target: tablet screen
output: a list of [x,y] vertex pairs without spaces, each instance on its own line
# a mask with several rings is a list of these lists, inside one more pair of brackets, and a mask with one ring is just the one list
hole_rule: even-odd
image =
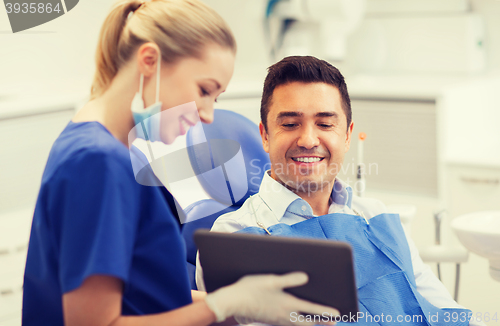
[[207,292],[212,292],[221,287],[232,284],[242,277],[249,274],[282,274],[295,271],[305,271],[309,277],[309,282],[303,286],[287,289],[288,292],[300,298],[335,308],[339,311],[342,316],[347,315],[352,316],[358,313],[357,289],[355,283],[352,253],[352,248],[348,243],[339,241],[297,238],[237,233],[227,233],[211,232],[207,230],[197,230],[194,235],[195,242],[199,250],[200,262],[203,269],[204,280]]

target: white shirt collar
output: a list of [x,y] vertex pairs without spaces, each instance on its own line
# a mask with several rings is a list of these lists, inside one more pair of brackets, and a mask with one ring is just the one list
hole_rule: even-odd
[[[259,190],[259,195],[265,203],[279,220],[284,216],[287,209],[294,201],[298,199],[307,203],[307,202],[275,180],[270,175],[270,169],[264,173],[264,175]],[[352,188],[347,184],[338,178],[336,178],[331,195],[332,203],[341,206],[347,205],[350,209],[352,202]]]

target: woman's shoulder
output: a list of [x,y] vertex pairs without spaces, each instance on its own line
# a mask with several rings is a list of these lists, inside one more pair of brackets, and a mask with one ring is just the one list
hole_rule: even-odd
[[78,173],[78,170],[93,170],[97,173],[103,169],[117,169],[132,173],[132,170],[128,148],[121,143],[109,133],[106,128],[97,122],[90,122],[76,123],[70,122],[56,140],[50,152],[42,181],[52,178],[55,174],[60,175],[67,170],[71,173]]

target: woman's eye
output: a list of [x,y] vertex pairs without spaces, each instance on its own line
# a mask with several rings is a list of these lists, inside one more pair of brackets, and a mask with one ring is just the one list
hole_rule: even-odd
[[207,92],[204,88],[200,87],[200,88],[202,95],[202,96],[206,96],[210,95],[209,92]]

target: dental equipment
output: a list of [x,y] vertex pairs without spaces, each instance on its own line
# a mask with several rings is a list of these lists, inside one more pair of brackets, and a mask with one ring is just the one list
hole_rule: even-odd
[[357,177],[356,192],[359,197],[363,197],[366,186],[366,183],[364,173],[365,175],[363,160],[363,144],[366,138],[366,134],[364,132],[360,132],[358,136],[359,142],[358,140],[357,171]]
[[[273,61],[277,61],[282,56],[311,54],[312,51],[320,51],[319,55],[329,61],[342,61],[346,59],[348,37],[360,26],[366,10],[366,0],[267,0],[264,29],[270,52]],[[319,43],[319,47],[312,43],[315,42]]]
[[468,251],[462,248],[444,246],[441,242],[441,224],[446,215],[446,209],[442,209],[434,211],[435,233],[435,244],[431,246],[419,250],[420,256],[424,262],[433,262],[437,263],[437,272],[439,280],[441,280],[440,262],[441,263],[447,262],[456,264],[454,299],[458,303],[459,284],[460,278],[460,264],[468,261]]
[[[442,210],[436,211],[434,212],[435,232],[435,245],[440,245],[441,243],[441,239],[440,235],[441,231],[441,224],[445,211],[444,209]],[[437,271],[438,277],[441,281],[440,265],[439,261],[438,263],[437,261]]]

